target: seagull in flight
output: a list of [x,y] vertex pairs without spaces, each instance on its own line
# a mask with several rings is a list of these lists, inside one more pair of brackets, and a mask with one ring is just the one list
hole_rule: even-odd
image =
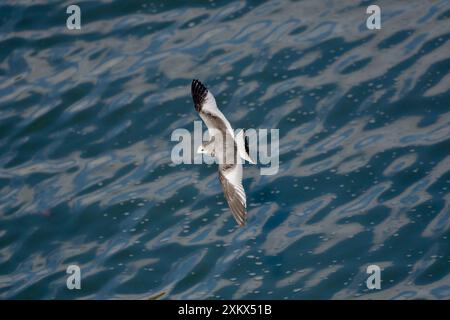
[[249,153],[248,140],[244,137],[245,131],[241,130],[235,135],[233,130],[229,122],[218,108],[214,97],[210,91],[198,80],[194,79],[191,85],[191,92],[195,108],[198,113],[207,127],[210,140],[198,148],[197,153],[202,153],[216,158],[218,164],[219,178],[225,197],[233,215],[239,226],[244,226],[247,220],[246,201],[246,195],[242,184],[243,168],[241,158],[255,164],[254,160],[250,157]]

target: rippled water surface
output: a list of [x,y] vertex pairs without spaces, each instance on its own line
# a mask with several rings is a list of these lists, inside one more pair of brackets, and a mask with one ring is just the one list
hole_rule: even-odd
[[[382,30],[366,29],[368,1],[308,0],[258,2],[228,1],[168,2],[126,1],[81,1],[81,30],[66,29],[66,9],[72,1],[3,1],[0,5],[0,273],[0,299],[108,298],[229,299],[450,299],[450,0],[377,1],[382,10]],[[238,229],[224,200],[215,166],[172,164],[170,154],[175,143],[169,139],[174,128],[194,129],[193,122],[199,120],[190,96],[190,82],[194,77],[203,80],[215,95],[221,109],[235,128],[279,128],[280,137],[280,167],[277,175],[261,176],[258,166],[245,165],[244,181],[249,207],[248,226]],[[66,289],[66,268],[73,263],[82,269],[82,290]],[[372,264],[381,266],[382,290],[368,290],[366,268]]]

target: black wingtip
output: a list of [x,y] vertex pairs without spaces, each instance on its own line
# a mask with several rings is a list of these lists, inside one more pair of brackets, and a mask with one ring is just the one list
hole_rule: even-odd
[[205,85],[202,84],[199,80],[195,79],[193,79],[191,86],[191,92],[196,111],[200,111],[203,103],[206,98],[208,91],[208,90]]

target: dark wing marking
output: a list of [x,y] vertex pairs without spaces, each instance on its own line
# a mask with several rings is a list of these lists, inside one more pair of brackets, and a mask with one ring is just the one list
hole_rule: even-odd
[[249,154],[249,140],[248,136],[245,135],[245,128],[243,134],[244,134],[245,150],[247,154],[248,156]]
[[208,89],[198,80],[194,79],[192,82],[191,87],[191,92],[196,111],[200,113],[200,111],[208,93]]
[[221,183],[224,194],[228,204],[235,219],[240,226],[244,226],[246,224],[247,214],[246,210],[245,201],[243,197],[244,191],[242,185],[235,186],[223,175],[221,171],[219,171],[219,179]]
[[[227,130],[226,123],[219,117],[207,111],[199,110],[198,111],[196,106],[196,110],[201,113],[200,114],[201,117],[204,121],[208,128],[214,128],[226,134],[227,134]],[[203,115],[205,116],[203,118],[202,114]]]

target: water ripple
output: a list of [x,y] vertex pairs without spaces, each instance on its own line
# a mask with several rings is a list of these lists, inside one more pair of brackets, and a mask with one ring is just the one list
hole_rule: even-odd
[[[206,299],[234,298],[239,299],[350,299],[449,299],[450,261],[448,246],[450,234],[450,114],[448,106],[450,89],[449,20],[450,1],[443,0],[382,3],[382,31],[366,30],[366,4],[356,1],[305,1],[295,2],[271,1],[258,3],[238,1],[187,6],[166,3],[105,1],[82,3],[82,30],[68,31],[64,24],[68,2],[5,2],[1,4],[0,65],[0,298],[85,299],[131,298]],[[178,127],[193,131],[193,121],[198,119],[191,102],[189,85],[192,78],[200,78],[210,86],[221,108],[236,128],[278,128],[280,132],[280,171],[274,176],[261,176],[257,167],[246,165],[244,184],[247,191],[249,219],[247,228],[237,228],[224,200],[214,165],[175,165],[170,161],[172,131]],[[382,291],[369,291],[365,286],[366,266],[377,263],[383,270]],[[67,265],[76,264],[82,268],[82,291],[69,291],[65,286]]]

